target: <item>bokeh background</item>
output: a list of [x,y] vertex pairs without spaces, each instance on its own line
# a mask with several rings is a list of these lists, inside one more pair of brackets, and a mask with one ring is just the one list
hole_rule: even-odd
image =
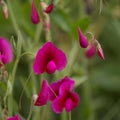
[[[76,87],[75,91],[80,95],[81,100],[80,104],[76,109],[72,111],[72,119],[77,120],[120,120],[120,0],[54,0],[55,7],[52,13],[49,15],[51,24],[51,28],[49,37],[52,39],[55,44],[65,52],[68,58],[68,65],[66,69],[62,72],[58,72],[52,76],[46,74],[46,79],[47,77],[49,81],[62,78],[59,76],[68,75],[77,81]],[[35,55],[37,51],[46,40],[46,34],[44,30],[44,26],[41,21],[41,23],[37,25],[32,24],[31,19],[31,0],[5,0],[8,6],[9,14],[9,18],[5,19],[2,9],[0,7],[0,36],[3,36],[9,40],[13,46],[14,54],[14,61],[10,64],[6,66],[9,76],[7,80],[0,81],[0,119],[3,120],[4,96],[5,98],[6,91],[9,91],[6,102],[9,117],[18,113],[19,113],[23,120],[43,120],[40,115],[40,113],[45,113],[43,116],[45,120],[66,120],[66,115],[65,110],[62,114],[58,115],[53,112],[49,103],[46,108],[38,108],[32,107],[32,97],[33,93],[38,93],[40,88],[40,76],[35,75],[32,72],[32,66]],[[85,49],[80,48],[79,43],[77,29],[79,25],[84,33],[91,32],[93,33],[95,37],[100,43],[103,49],[105,56],[105,60],[101,60],[97,55],[90,59],[85,58]],[[41,16],[39,0],[35,0],[36,5],[38,10]],[[52,1],[46,0],[43,1],[48,4]],[[17,68],[13,71],[15,64],[17,64]],[[22,57],[17,57],[19,52]],[[32,53],[32,55],[26,54],[28,53]],[[102,3],[100,6],[100,1]],[[42,22],[42,16],[41,19]]]

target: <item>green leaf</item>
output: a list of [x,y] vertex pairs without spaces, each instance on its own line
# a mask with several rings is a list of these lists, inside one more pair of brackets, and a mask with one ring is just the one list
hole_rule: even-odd
[[1,80],[0,85],[0,97],[3,97],[5,95],[7,88],[6,82],[2,82]]
[[55,9],[57,10],[52,13],[52,17],[56,23],[60,26],[61,29],[68,33],[72,32],[71,31],[71,22],[70,18],[67,13],[66,14],[63,10],[57,9]]

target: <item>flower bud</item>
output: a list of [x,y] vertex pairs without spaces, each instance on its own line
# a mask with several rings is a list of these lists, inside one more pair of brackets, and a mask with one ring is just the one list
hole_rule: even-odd
[[88,44],[88,41],[84,34],[82,32],[79,26],[78,28],[79,38],[80,46],[83,48],[87,48]]
[[89,58],[93,57],[95,53],[95,49],[94,45],[90,45],[92,46],[89,46],[86,52],[86,57]]
[[31,16],[31,20],[33,24],[38,24],[40,22],[40,18],[35,5],[34,0],[32,0],[32,9]]
[[50,13],[53,11],[54,5],[52,2],[49,6],[48,4],[48,6],[44,11],[44,12],[49,14]]
[[94,42],[95,45],[97,50],[97,54],[98,54],[100,58],[104,60],[105,59],[104,54],[104,53],[101,46],[99,42],[95,39]]

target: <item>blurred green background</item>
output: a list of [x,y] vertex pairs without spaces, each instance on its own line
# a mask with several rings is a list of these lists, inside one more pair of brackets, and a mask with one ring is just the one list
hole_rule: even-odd
[[[56,45],[63,50],[67,54],[68,60],[68,65],[65,71],[56,73],[55,76],[45,75],[49,81],[59,79],[61,75],[68,75],[76,80],[77,83],[75,91],[80,95],[81,100],[80,104],[76,109],[72,111],[72,119],[79,120],[120,120],[120,55],[120,0],[101,0],[103,3],[101,7],[101,13],[99,13],[100,5],[100,0],[95,0],[56,0],[54,1],[55,7],[51,15],[49,15],[51,22],[51,38]],[[29,120],[28,116],[30,115],[32,120],[42,120],[39,111],[43,112],[45,108],[34,108],[30,114],[32,97],[33,93],[39,92],[40,85],[39,76],[32,74],[29,78],[32,68],[33,61],[37,50],[46,40],[46,36],[42,22],[38,25],[33,25],[31,22],[31,0],[5,0],[8,6],[9,14],[9,18],[5,20],[3,12],[1,7],[0,10],[0,36],[3,36],[11,41],[14,49],[14,55],[15,55],[13,63],[7,65],[8,73],[10,74],[9,79],[12,74],[13,68],[15,65],[17,58],[19,58],[19,62],[16,70],[14,79],[14,83],[10,83],[10,87],[13,87],[12,96],[11,93],[8,95],[7,104],[8,113],[10,116],[19,113],[23,120]],[[85,50],[80,48],[79,43],[77,29],[79,25],[84,33],[89,32],[93,32],[96,38],[100,43],[104,51],[105,57],[105,61],[101,60],[96,54],[92,59],[87,59],[84,54],[85,54]],[[56,115],[51,109],[50,105],[48,103],[46,111],[46,115],[44,115],[44,120],[66,120],[66,115],[64,111],[61,115]],[[5,94],[8,89],[8,81],[0,81],[0,119],[4,118],[3,117],[3,98]],[[21,55],[25,53],[29,52],[33,54],[32,56],[25,54],[21,58],[17,57],[18,50],[16,49],[21,49],[20,52]],[[40,10],[39,12],[40,7],[39,0],[35,0],[36,5],[41,17],[41,22],[42,20],[42,16]],[[52,1],[47,0],[43,0],[48,4]],[[22,39],[22,45],[19,41],[19,39]],[[19,106],[21,98],[21,108]],[[11,102],[12,107],[13,108],[9,107]],[[17,43],[17,47],[13,45]],[[10,99],[12,100],[10,103]],[[26,82],[29,79],[27,83]]]

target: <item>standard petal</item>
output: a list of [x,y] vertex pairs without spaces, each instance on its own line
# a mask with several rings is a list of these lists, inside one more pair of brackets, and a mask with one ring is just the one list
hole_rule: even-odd
[[0,60],[5,64],[9,63],[10,62],[13,60],[13,54],[11,44],[9,43],[10,42],[5,39],[6,38],[0,37]]
[[40,74],[46,71],[46,67],[48,63],[50,55],[50,52],[51,42],[48,42],[42,46],[38,51],[33,65],[33,69],[36,74]]
[[61,96],[59,97],[57,97],[52,103],[52,108],[55,113],[61,113],[65,105],[65,101],[66,101],[65,97]]
[[59,89],[59,94],[62,95],[66,94],[68,92],[73,90],[75,83],[76,82],[68,77],[65,77],[62,81],[62,83]]
[[48,100],[48,84],[46,80],[43,80],[42,85],[42,87],[37,98],[36,102],[33,104],[36,106],[41,106],[46,104]]
[[76,107],[77,107],[80,101],[80,99],[78,95],[79,94],[74,93],[76,92],[71,92],[70,94],[69,92],[69,97],[66,101],[65,106],[66,111],[69,112],[75,108]]
[[51,49],[52,59],[55,63],[57,68],[57,70],[61,70],[64,69],[67,63],[67,59],[66,56],[63,51],[59,49],[54,45],[52,43]]

